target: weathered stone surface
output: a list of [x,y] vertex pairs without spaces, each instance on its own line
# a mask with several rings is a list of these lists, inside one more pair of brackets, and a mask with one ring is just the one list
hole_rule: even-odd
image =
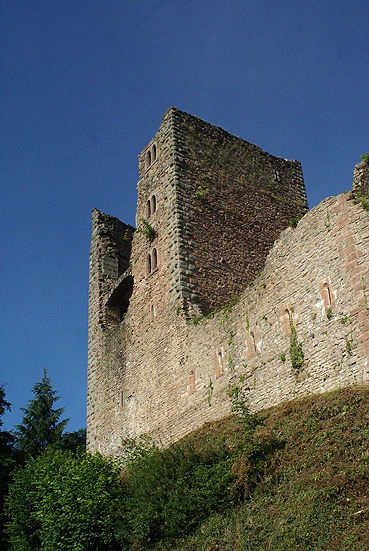
[[[328,198],[308,213],[301,168],[298,162],[276,159],[257,147],[171,107],[158,132],[139,157],[140,180],[138,184],[137,226],[144,230],[143,218],[156,231],[153,240],[116,219],[94,210],[90,266],[88,409],[88,450],[116,454],[122,438],[148,433],[160,439],[163,444],[176,440],[207,421],[230,414],[229,384],[243,374],[250,389],[250,407],[255,410],[311,393],[318,393],[348,385],[367,383],[369,372],[369,215],[350,193]],[[291,363],[291,335],[294,331],[304,354],[303,364],[297,370]],[[296,228],[286,228],[289,219],[305,213]],[[218,312],[194,324],[195,318],[216,308]],[[240,299],[230,308],[225,308],[236,293]]]

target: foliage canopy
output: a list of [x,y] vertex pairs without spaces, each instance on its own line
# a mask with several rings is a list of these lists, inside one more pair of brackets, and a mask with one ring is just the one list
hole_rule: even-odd
[[47,377],[46,369],[44,369],[44,374],[40,382],[35,384],[32,390],[35,397],[29,401],[27,408],[21,408],[24,414],[21,424],[16,426],[15,439],[16,447],[28,457],[34,457],[45,450],[50,446],[57,445],[61,438],[64,429],[69,419],[59,420],[64,411],[64,408],[54,409],[54,404],[59,398],[56,394],[51,385],[51,379]]
[[13,550],[21,551],[54,551],[58,550],[93,551],[108,551],[119,549],[115,537],[118,506],[119,471],[112,461],[98,454],[93,455],[85,454],[76,457],[70,451],[49,450],[27,461],[24,467],[19,468],[15,471],[6,504],[6,510],[11,520],[7,528]]

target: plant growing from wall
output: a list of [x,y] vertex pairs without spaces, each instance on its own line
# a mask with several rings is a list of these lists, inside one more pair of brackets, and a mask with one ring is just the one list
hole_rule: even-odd
[[229,352],[228,357],[228,364],[230,369],[233,369],[235,365],[231,355]]
[[366,154],[362,155],[360,155],[360,158],[364,160],[368,165],[369,163],[369,153],[367,152]]
[[232,412],[239,417],[244,427],[246,435],[250,435],[255,432],[256,427],[264,424],[262,419],[259,413],[250,413],[248,402],[248,395],[251,389],[246,384],[246,379],[245,375],[240,375],[237,381],[233,381],[228,390],[228,394],[231,399],[232,405]]
[[366,310],[368,310],[369,309],[368,304],[366,293],[366,287],[363,276],[361,276],[362,282],[362,286],[364,297],[364,301]]
[[329,308],[326,313],[326,316],[329,321],[333,316],[333,313],[331,309]]
[[297,227],[298,222],[300,221],[303,216],[301,213],[294,218],[290,219],[289,222],[288,221],[290,227],[293,228],[293,229]]
[[304,360],[304,353],[302,349],[302,345],[298,341],[296,330],[293,324],[292,319],[290,322],[291,333],[290,336],[290,354],[292,366],[296,370],[300,369],[303,364]]
[[200,199],[204,199],[208,194],[209,193],[209,189],[207,188],[202,190],[197,190],[194,194],[196,198]]
[[232,342],[233,338],[233,330],[231,329],[229,333],[229,337],[228,344],[230,346]]
[[138,232],[143,234],[146,239],[151,243],[155,239],[156,235],[156,232],[154,228],[144,219],[142,219],[142,227],[138,228],[137,230]]
[[345,336],[345,340],[346,342],[345,347],[346,351],[349,356],[352,356],[353,352],[353,336],[352,331],[346,335]]
[[356,191],[355,194],[355,198],[354,202],[356,203],[360,202],[362,206],[364,209],[365,210],[369,211],[369,196],[368,194],[364,194],[360,192]]

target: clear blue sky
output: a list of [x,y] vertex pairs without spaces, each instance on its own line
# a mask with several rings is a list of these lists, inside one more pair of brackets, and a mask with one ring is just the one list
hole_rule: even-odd
[[1,65],[0,91],[1,107],[1,306],[1,361],[0,382],[5,384],[7,399],[13,404],[12,412],[3,419],[8,430],[21,421],[20,409],[32,397],[31,388],[41,377],[45,365],[70,422],[67,428],[72,431],[85,426],[87,360],[88,263],[92,208],[96,207],[133,225],[136,206],[137,156],[160,126],[162,114],[172,105],[223,128],[280,157],[301,160],[310,208],[326,197],[351,188],[353,167],[369,149],[369,9],[367,0],[306,1],[262,0],[104,0],[2,0],[0,15]]

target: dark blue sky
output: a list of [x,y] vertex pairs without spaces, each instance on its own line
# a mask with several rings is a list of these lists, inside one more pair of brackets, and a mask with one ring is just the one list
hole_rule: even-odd
[[85,426],[87,359],[88,259],[92,210],[94,206],[133,225],[136,206],[137,156],[159,127],[163,113],[173,105],[260,146],[273,155],[301,160],[310,208],[329,195],[334,195],[351,188],[353,167],[369,149],[369,25],[368,1],[203,0],[132,1],[68,0],[3,0],[0,15],[1,65],[1,242],[1,336],[2,346],[0,380],[13,407],[4,420],[8,430],[21,421],[20,407],[25,406],[45,366],[61,398],[57,404],[66,408],[65,416],[70,418],[69,431]]

